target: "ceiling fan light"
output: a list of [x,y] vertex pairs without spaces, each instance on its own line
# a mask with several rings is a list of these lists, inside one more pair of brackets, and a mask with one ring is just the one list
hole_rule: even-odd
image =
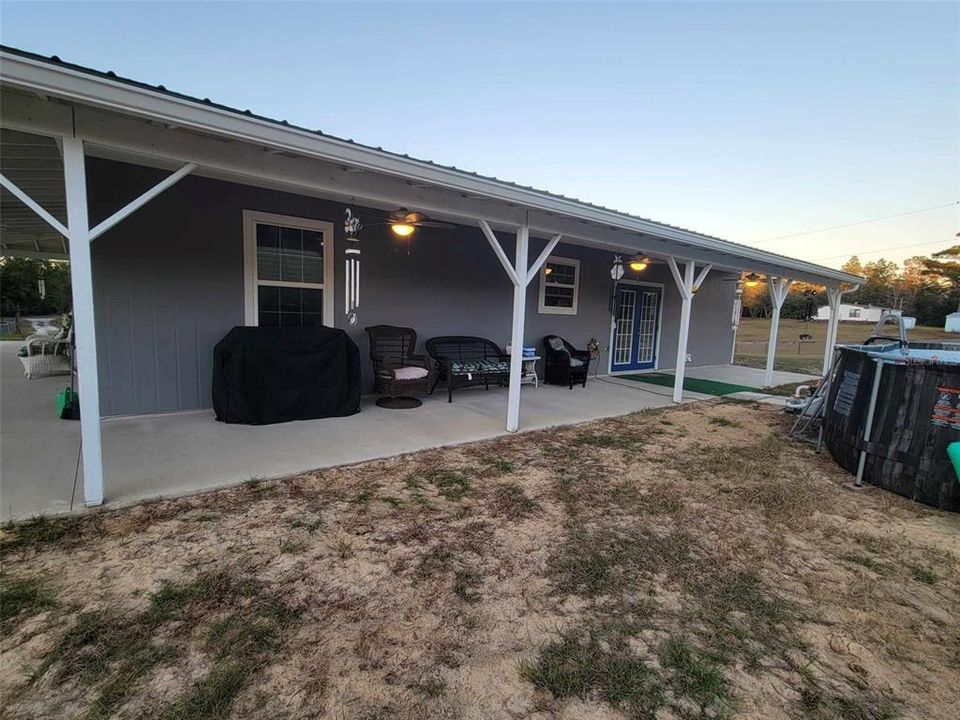
[[743,282],[744,286],[749,287],[755,287],[759,284],[761,279],[760,276],[752,272],[743,277]]
[[635,256],[628,261],[628,267],[635,272],[641,272],[647,268],[651,261],[647,257]]
[[414,233],[415,229],[414,225],[403,222],[391,223],[390,227],[392,232],[399,237],[404,238],[411,236]]

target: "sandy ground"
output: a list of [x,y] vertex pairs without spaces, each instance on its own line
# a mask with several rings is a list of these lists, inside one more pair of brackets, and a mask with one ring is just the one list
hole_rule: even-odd
[[[0,690],[5,718],[113,717],[428,718],[859,718],[954,719],[960,699],[960,517],[925,508],[876,489],[846,490],[848,475],[808,447],[783,440],[783,414],[759,405],[717,401],[421,453],[70,520],[7,528],[3,536],[4,625],[0,651]],[[668,654],[670,640],[686,642],[702,664],[685,669]],[[561,654],[574,646],[594,654],[586,664]]]

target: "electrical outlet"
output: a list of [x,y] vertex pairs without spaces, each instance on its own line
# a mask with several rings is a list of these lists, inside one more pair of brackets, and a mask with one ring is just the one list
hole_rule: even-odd
[[686,362],[688,363],[692,362],[692,355],[689,353],[687,353],[686,356]]

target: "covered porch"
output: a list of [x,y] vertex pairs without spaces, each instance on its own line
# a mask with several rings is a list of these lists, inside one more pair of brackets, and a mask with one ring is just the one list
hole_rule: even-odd
[[[284,476],[321,468],[356,463],[430,448],[492,438],[506,434],[503,419],[507,388],[472,388],[461,391],[452,405],[442,391],[424,399],[424,406],[416,411],[390,411],[375,406],[375,396],[364,396],[361,413],[348,417],[259,426],[227,425],[214,421],[212,410],[107,419],[102,422],[105,505],[119,506],[158,497],[188,494],[233,485],[249,480]],[[3,521],[77,510],[84,506],[81,470],[77,477],[80,446],[80,424],[55,418],[53,400],[66,381],[61,376],[26,380],[15,354],[20,342],[0,342],[0,379],[3,389],[0,417],[2,453],[0,500]],[[671,388],[611,377],[590,377],[585,389],[546,385],[522,387],[523,431],[534,430],[673,405]],[[727,366],[690,369],[695,377],[762,384],[764,370]],[[684,403],[708,399],[708,395],[685,392]],[[794,382],[807,376],[777,374],[777,382]]]
[[[2,132],[19,148],[0,176],[5,207],[20,207],[26,225],[4,237],[4,253],[70,259],[81,414],[83,445],[77,502],[95,506],[107,499],[142,497],[134,478],[154,472],[150,495],[188,491],[258,475],[274,475],[556,424],[582,421],[685,400],[683,380],[693,354],[719,351],[729,359],[737,307],[733,296],[744,272],[761,273],[771,288],[776,318],[792,279],[838,286],[860,278],[575,200],[362,145],[86,69],[4,51]],[[512,345],[508,390],[465,394],[453,406],[393,418],[372,410],[298,433],[311,423],[255,428],[222,427],[212,422],[207,389],[213,344],[233,325],[257,325],[257,244],[246,242],[247,208],[320,221],[323,245],[323,323],[358,337],[366,323],[433,324],[433,334],[444,334],[450,308],[458,309],[457,331],[481,334],[480,323],[496,330],[498,342]],[[649,338],[659,338],[659,326],[673,330],[669,344],[660,345],[652,367],[674,371],[673,389],[626,390],[603,379],[576,397],[563,388],[521,389],[521,348],[555,329],[530,320],[537,303],[531,288],[560,242],[595,283],[580,339],[614,337],[610,285],[621,280],[631,258],[659,267],[662,323],[650,312]],[[339,228],[344,207],[379,214],[407,207],[459,228],[457,236],[433,241],[435,265],[420,263],[418,277],[396,294],[398,261],[383,256],[384,245],[366,244],[361,267],[359,250]],[[774,342],[760,387],[773,385]],[[497,280],[464,272],[496,266]],[[430,295],[428,285],[447,277],[443,295]],[[27,454],[41,468],[47,452],[32,448]],[[115,363],[110,347],[121,348],[131,359]],[[45,442],[38,430],[19,439]],[[134,418],[104,419],[115,413],[140,415]],[[95,182],[112,173],[120,182]],[[20,477],[44,477],[35,469]]]

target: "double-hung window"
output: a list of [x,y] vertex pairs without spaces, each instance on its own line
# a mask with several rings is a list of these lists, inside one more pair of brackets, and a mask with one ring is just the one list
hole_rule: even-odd
[[333,225],[327,222],[244,210],[244,225],[246,288],[246,324],[268,327],[300,327],[333,326]]
[[545,314],[561,314],[576,315],[578,303],[580,267],[580,260],[555,257],[550,257],[544,265],[540,272],[540,279],[539,312]]

